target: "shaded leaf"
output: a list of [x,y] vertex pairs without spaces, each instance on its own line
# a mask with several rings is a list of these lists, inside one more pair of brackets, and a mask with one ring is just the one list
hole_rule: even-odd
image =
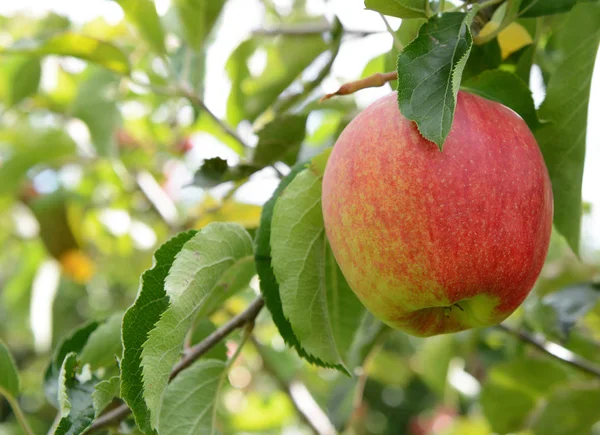
[[600,3],[580,3],[568,15],[564,25],[555,33],[556,43],[564,55],[562,61],[548,83],[546,97],[539,110],[539,118],[550,122],[536,131],[535,136],[541,148],[551,179],[554,198],[554,223],[559,232],[564,236],[574,252],[578,254],[580,233],[582,202],[581,191],[585,150],[586,130],[590,89],[594,64],[600,40]]
[[141,359],[142,348],[147,339],[149,333],[169,305],[168,298],[164,289],[164,283],[176,255],[181,250],[185,243],[193,237],[197,231],[193,230],[181,233],[161,246],[155,253],[153,267],[142,275],[140,288],[135,302],[126,312],[123,319],[122,336],[124,350],[121,365],[121,396],[132,411],[138,427],[145,433],[153,433],[150,423],[150,413],[141,392],[143,388]]
[[16,398],[19,394],[20,391],[18,374],[16,366],[12,356],[6,345],[0,340],[0,395],[9,396]]
[[519,12],[520,17],[534,17],[554,14],[567,12],[574,7],[578,0],[554,0],[550,1],[544,0],[522,0]]
[[379,12],[385,15],[394,16],[400,18],[412,18],[427,17],[425,4],[427,0],[365,0],[365,8]]
[[12,46],[4,49],[0,49],[0,54],[26,54],[34,56],[56,55],[65,56],[71,56],[95,63],[117,73],[125,75],[130,74],[130,65],[127,55],[116,46],[110,43],[93,38],[82,34],[71,32],[62,32],[64,33],[55,34],[47,38],[22,40],[18,41]]
[[78,372],[79,364],[76,354],[72,352],[67,355],[64,360],[60,371],[58,388],[61,419],[54,434],[57,435],[78,435],[84,432],[91,424],[95,416],[92,395],[94,391],[95,382],[92,378],[82,382],[78,378]]
[[537,116],[532,95],[527,84],[520,79],[517,75],[506,71],[498,70],[488,70],[475,77],[463,82],[460,87],[472,93],[479,95],[490,100],[496,101],[510,108],[519,114],[525,121],[532,131],[541,126]]
[[116,98],[116,90],[118,83],[118,76],[106,70],[97,69],[91,71],[89,77],[80,84],[77,94],[70,108],[72,115],[82,120],[88,126],[93,144],[99,156],[104,157],[112,156],[116,153],[115,130],[121,121],[121,117]]
[[217,400],[222,378],[225,374],[226,365],[223,361],[215,360],[199,360],[184,371],[167,386],[164,396],[163,405],[160,411],[159,424],[159,430],[161,434],[170,435],[202,435],[215,433],[215,424]]
[[183,26],[185,37],[192,49],[196,50],[200,50],[204,40],[213,27],[225,3],[225,0],[214,0],[210,1],[200,0],[175,0],[174,5],[178,13],[179,18]]
[[253,156],[253,164],[265,167],[278,161],[282,161],[290,166],[296,163],[297,158],[301,145],[306,133],[306,127],[307,115],[283,115],[276,118],[264,126],[257,134],[259,140]]
[[116,313],[111,316],[102,324],[91,333],[86,343],[79,354],[79,359],[82,365],[89,364],[93,370],[103,367],[116,366],[116,358],[121,358],[122,351],[121,334],[121,326],[123,313]]
[[95,412],[94,417],[97,418],[112,401],[117,397],[119,397],[120,385],[120,376],[114,376],[109,379],[100,382],[95,385],[95,389],[92,395],[93,407]]
[[136,28],[139,33],[149,44],[155,51],[161,54],[166,52],[164,41],[164,33],[153,1],[149,0],[115,0],[122,8],[126,16],[127,20],[131,22]]
[[345,357],[358,327],[364,308],[350,288],[336,262],[326,237],[321,206],[322,164],[317,156],[315,164],[299,173],[279,197],[273,211],[271,244],[273,269],[279,283],[283,313],[289,320],[296,337],[306,351],[327,364],[347,370]]
[[436,143],[441,151],[452,126],[457,97],[463,70],[468,58],[472,44],[472,37],[469,27],[478,8],[474,8],[468,14],[458,13],[449,13],[433,17],[421,27],[418,37],[405,48],[398,58],[398,76],[399,80],[398,95],[399,108],[404,117],[415,121],[423,137]]
[[193,185],[204,188],[211,188],[223,183],[231,181],[237,181],[245,179],[261,168],[252,165],[242,164],[234,166],[229,166],[226,160],[218,157],[206,159],[194,175]]
[[[190,345],[193,346],[197,344],[213,333],[216,329],[215,325],[207,318],[201,317],[196,324],[193,329],[190,341]],[[224,361],[227,359],[227,350],[224,341],[219,341],[216,345],[203,355],[203,359],[214,359]]]
[[230,267],[235,266],[237,262],[253,255],[252,242],[247,232],[239,224],[225,223],[211,223],[200,231],[186,243],[176,257],[165,281],[165,290],[170,302],[168,307],[149,334],[142,350],[142,362],[144,397],[151,414],[152,427],[157,427],[160,407],[173,365],[178,359],[182,350],[185,336],[192,324],[194,317],[205,315],[218,306],[230,295],[229,291],[218,285],[221,279]]
[[44,380],[44,387],[46,398],[51,404],[57,408],[59,407],[58,396],[58,382],[60,371],[66,356],[71,353],[76,355],[82,350],[93,331],[97,329],[100,323],[95,321],[92,321],[81,326],[75,330],[68,336],[63,339],[57,347],[50,363],[45,373]]
[[497,37],[484,44],[478,45],[473,45],[468,59],[463,72],[463,81],[480,74],[487,70],[491,70],[500,67],[502,60],[500,48]]

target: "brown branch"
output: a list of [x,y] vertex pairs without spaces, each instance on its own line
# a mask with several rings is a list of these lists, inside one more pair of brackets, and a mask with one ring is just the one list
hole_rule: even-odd
[[[180,361],[173,369],[170,375],[169,381],[176,377],[180,372],[202,356],[233,331],[243,326],[249,322],[253,322],[265,304],[263,298],[259,296],[241,313],[222,326],[199,343],[188,350]],[[102,415],[94,421],[86,433],[91,433],[110,426],[117,424],[129,415],[132,412],[126,404],[122,405]]]
[[573,366],[589,374],[600,377],[600,367],[574,353],[561,345],[549,341],[544,338],[538,338],[525,331],[514,329],[504,324],[500,324],[496,327],[521,340],[528,343],[552,357],[558,360]]
[[397,80],[397,72],[382,73],[377,73],[363,79],[347,83],[341,86],[336,92],[328,94],[321,98],[321,102],[329,99],[335,96],[348,95],[363,89],[373,87],[380,87],[393,80]]

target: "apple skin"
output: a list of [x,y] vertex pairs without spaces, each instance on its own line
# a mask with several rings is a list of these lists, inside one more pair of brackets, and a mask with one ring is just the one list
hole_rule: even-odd
[[553,199],[549,175],[538,145],[524,121],[513,111],[498,103],[461,91],[458,96],[453,126],[441,153],[434,143],[422,138],[415,124],[400,115],[395,93],[385,96],[368,107],[347,126],[335,144],[327,164],[323,181],[322,202],[326,233],[336,260],[353,291],[372,314],[390,326],[416,336],[429,336],[494,325],[508,317],[526,298],[540,273],[547,253],[552,228]]

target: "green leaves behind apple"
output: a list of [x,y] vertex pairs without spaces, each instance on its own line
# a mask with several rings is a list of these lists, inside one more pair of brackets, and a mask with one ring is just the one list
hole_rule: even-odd
[[283,315],[288,320],[294,335],[305,352],[324,365],[348,371],[346,354],[358,329],[364,309],[348,285],[331,251],[325,233],[321,205],[321,186],[324,169],[330,150],[313,159],[309,167],[298,173],[277,199],[273,210],[270,241],[273,271],[278,283]]
[[426,138],[436,143],[441,150],[452,125],[458,92],[461,82],[462,72],[468,59],[472,44],[472,37],[469,27],[477,11],[476,6],[468,13],[449,13],[433,17],[420,28],[419,35],[399,54],[397,67],[399,84],[398,89],[398,102],[401,113],[408,119],[415,121],[422,135]]
[[554,45],[562,59],[557,69],[548,82],[545,99],[538,112],[541,119],[549,122],[534,133],[541,148],[551,178],[555,203],[554,223],[559,232],[564,236],[574,252],[578,254],[582,211],[582,197],[581,193],[585,152],[586,131],[591,80],[600,38],[600,3],[579,3],[567,15],[564,23],[553,35]]

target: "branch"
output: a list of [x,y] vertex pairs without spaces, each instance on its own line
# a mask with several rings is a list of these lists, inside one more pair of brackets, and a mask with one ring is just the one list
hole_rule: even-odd
[[519,339],[532,345],[543,352],[558,360],[571,365],[581,370],[597,377],[600,377],[600,367],[576,354],[564,347],[555,343],[542,338],[541,339],[534,336],[525,331],[514,329],[504,324],[500,324],[496,327]]
[[[253,36],[276,36],[280,35],[303,36],[312,36],[333,31],[333,29],[328,25],[310,26],[311,25],[295,26],[281,27],[266,29],[257,29],[253,31]],[[382,33],[381,31],[355,30],[345,30],[345,33],[348,34],[365,37],[373,34]]]
[[397,80],[397,72],[382,73],[377,73],[363,79],[347,83],[343,85],[334,93],[328,94],[321,98],[321,102],[329,99],[335,96],[344,95],[348,95],[363,89],[373,87],[380,87],[393,80]]
[[[249,322],[253,322],[258,315],[264,305],[264,299],[259,296],[241,313],[222,326],[199,343],[188,350],[180,361],[173,369],[170,375],[169,381],[176,377],[180,372],[206,353],[224,338],[236,329],[240,328]],[[92,433],[101,429],[117,424],[129,415],[131,411],[126,404],[122,405],[102,415],[94,421],[86,433]]]

